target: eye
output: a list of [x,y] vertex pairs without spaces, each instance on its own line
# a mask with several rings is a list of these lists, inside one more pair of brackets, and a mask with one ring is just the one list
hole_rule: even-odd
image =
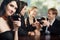
[[33,11],[36,13],[37,13],[37,11]]
[[[14,5],[10,4],[11,7],[14,7]],[[17,9],[17,7],[14,8]]]
[[17,7],[14,8],[17,9]]
[[14,5],[10,4],[11,7],[14,7]]
[[50,12],[47,13],[50,14]]

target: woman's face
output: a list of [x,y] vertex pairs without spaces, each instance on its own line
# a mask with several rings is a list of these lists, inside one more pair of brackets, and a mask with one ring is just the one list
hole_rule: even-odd
[[17,3],[15,1],[11,1],[5,8],[5,10],[6,16],[10,16],[12,15],[17,11],[15,10],[19,7],[17,7]]
[[21,15],[23,15],[24,17],[26,10],[27,6],[23,6],[25,7],[21,10]]
[[32,9],[34,10],[31,10],[29,14],[33,17],[35,17],[37,13],[37,9]]

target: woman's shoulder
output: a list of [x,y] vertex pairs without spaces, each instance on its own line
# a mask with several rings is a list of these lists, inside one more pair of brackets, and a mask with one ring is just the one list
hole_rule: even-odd
[[3,18],[1,17],[0,17],[1,20]]
[[2,21],[2,17],[0,17],[0,23]]
[[0,30],[1,32],[1,28],[3,24],[1,23],[3,23],[3,19],[4,18],[0,17]]
[[5,24],[5,20],[1,17],[0,18],[0,26]]
[[0,18],[0,23],[3,22],[4,19],[1,17]]

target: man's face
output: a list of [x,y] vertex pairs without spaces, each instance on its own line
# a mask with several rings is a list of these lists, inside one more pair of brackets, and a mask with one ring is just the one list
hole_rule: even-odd
[[56,16],[55,13],[54,15],[52,10],[51,9],[48,13],[48,18],[49,20],[53,20]]

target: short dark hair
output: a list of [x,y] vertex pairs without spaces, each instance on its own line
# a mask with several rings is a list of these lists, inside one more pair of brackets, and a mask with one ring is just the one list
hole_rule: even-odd
[[24,7],[25,6],[29,5],[27,3],[23,1],[19,1],[19,2],[18,6],[19,5],[17,10],[17,14],[18,12],[19,14]]
[[53,14],[57,16],[58,12],[57,13],[57,9],[53,8],[51,8],[47,11],[50,12],[48,11],[52,11]]
[[4,14],[5,10],[5,7],[12,1],[16,1],[16,2],[18,6],[18,1],[20,0],[3,0],[0,7],[0,16],[4,15],[5,13]]

